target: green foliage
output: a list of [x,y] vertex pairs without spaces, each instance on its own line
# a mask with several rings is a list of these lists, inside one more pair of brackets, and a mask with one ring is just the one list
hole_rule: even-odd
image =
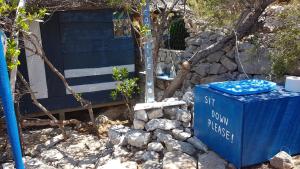
[[296,66],[299,66],[300,62],[300,29],[299,25],[300,21],[300,4],[292,4],[284,11],[277,17],[280,17],[284,23],[284,27],[275,33],[275,40],[273,41],[272,46],[274,49],[270,54],[272,62],[272,73],[278,78],[280,78],[294,70]]
[[42,20],[47,13],[47,10],[43,8],[36,11],[28,12],[23,8],[19,8],[18,10],[18,14],[15,19],[14,17],[16,14],[17,9],[19,0],[12,0],[8,3],[4,0],[0,0],[0,20],[4,22],[4,26],[9,29],[4,30],[7,32],[12,36],[8,39],[7,43],[6,56],[9,70],[13,69],[19,65],[21,63],[16,59],[20,54],[20,50],[14,36],[16,32],[21,32],[25,33],[25,32],[29,33],[29,26],[33,20],[34,21],[42,22]]
[[21,63],[18,60],[15,64],[12,60],[12,58],[15,58],[19,56],[20,54],[20,50],[18,46],[17,47],[17,42],[13,39],[12,38],[7,40],[7,48],[6,52],[7,62],[8,67],[11,71],[13,69]]
[[208,21],[209,24],[215,26],[232,26],[234,21],[239,17],[240,13],[243,8],[243,4],[242,0],[187,0],[188,4],[195,10],[200,17]]
[[171,49],[182,50],[186,49],[185,48],[185,38],[189,36],[189,35],[185,27],[185,23],[183,19],[182,18],[178,18],[174,20],[173,20],[171,24],[169,29],[170,35],[170,45]]
[[114,100],[116,99],[118,95],[122,95],[127,103],[132,99],[133,95],[139,93],[140,89],[137,83],[138,82],[138,78],[131,78],[130,79],[128,70],[126,68],[122,68],[118,69],[119,68],[115,67],[113,69],[113,79],[117,81],[118,81],[116,88],[116,89],[111,92],[111,95]]

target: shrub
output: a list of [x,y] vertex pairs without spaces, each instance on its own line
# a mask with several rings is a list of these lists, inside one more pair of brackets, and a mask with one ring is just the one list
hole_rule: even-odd
[[120,68],[114,67],[113,70],[113,79],[118,82],[117,83],[116,89],[111,92],[111,95],[114,100],[116,100],[118,96],[121,96],[125,103],[129,111],[129,119],[132,120],[133,114],[133,112],[132,99],[134,95],[139,93],[140,91],[140,89],[137,82],[138,82],[138,78],[131,78],[130,79],[128,70],[125,68]]

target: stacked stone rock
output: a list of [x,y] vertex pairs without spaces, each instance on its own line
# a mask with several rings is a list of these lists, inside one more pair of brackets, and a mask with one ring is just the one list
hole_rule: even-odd
[[108,132],[111,143],[126,146],[134,150],[138,149],[136,156],[140,156],[142,161],[148,161],[143,165],[156,165],[160,168],[168,169],[168,164],[172,168],[167,161],[174,156],[174,158],[183,157],[192,167],[190,168],[196,168],[197,162],[195,159],[196,155],[207,151],[207,147],[199,140],[193,136],[192,125],[192,114],[187,105],[167,107],[143,110],[139,110],[135,112],[133,124],[132,128],[121,126],[114,126]]
[[[251,36],[249,39],[245,39],[241,42],[239,42],[238,49],[238,54],[235,46],[228,46],[207,56],[202,58],[197,65],[193,67],[190,74],[187,76],[186,81],[184,85],[185,87],[190,86],[201,83],[207,83],[219,81],[246,79],[245,72],[251,78],[265,78],[270,71],[271,63],[269,59],[268,53],[268,49],[259,45],[255,44],[254,40],[251,41]],[[196,36],[192,38],[186,38],[187,48],[182,56],[181,60],[187,60],[194,54],[198,51],[204,49],[220,40],[225,35],[224,31],[209,31],[203,32]]]

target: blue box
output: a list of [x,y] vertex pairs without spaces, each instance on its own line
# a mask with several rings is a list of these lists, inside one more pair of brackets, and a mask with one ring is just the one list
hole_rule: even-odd
[[195,86],[195,104],[194,131],[196,136],[222,157],[232,163],[238,168],[265,162],[282,150],[292,155],[300,153],[300,93],[287,92],[281,87],[268,93],[242,96],[236,96],[224,93],[210,88],[207,85]]

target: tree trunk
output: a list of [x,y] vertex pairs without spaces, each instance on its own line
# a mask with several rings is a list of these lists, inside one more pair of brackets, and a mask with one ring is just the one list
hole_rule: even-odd
[[[17,72],[18,68],[16,64],[17,64],[18,60],[18,56],[12,58],[12,64],[13,62],[15,66],[16,65],[10,72],[10,83],[12,95],[13,100],[15,100],[15,85],[17,76]],[[18,4],[18,5],[16,13],[15,24],[14,24],[16,28],[17,17],[18,18],[20,14],[19,9],[20,11],[20,9],[25,7],[25,0],[20,0]],[[17,44],[16,47],[17,49],[19,46],[19,31],[15,28],[13,28],[13,37]]]
[[57,123],[59,128],[61,131],[63,135],[64,139],[67,139],[67,135],[65,131],[64,126],[61,122],[60,124],[59,122],[48,110],[40,103],[38,101],[34,94],[34,93],[30,87],[30,86],[20,72],[17,72],[17,74],[21,81],[29,92],[32,100],[35,105],[39,108],[52,120],[56,123]]
[[[248,35],[254,31],[257,25],[259,17],[264,11],[271,3],[275,2],[275,0],[252,0],[255,2],[253,2],[244,10],[240,16],[233,32],[229,35],[223,38],[219,41],[214,44],[213,44],[205,49],[198,51],[188,60],[191,64],[191,67],[195,66],[199,61],[200,60],[210,54],[223,48],[228,45],[232,45],[235,41],[235,37],[236,35],[238,39],[241,39],[247,35]],[[181,86],[184,80],[188,70],[180,69],[176,77],[168,87],[165,92],[164,94],[164,98],[173,96],[173,95],[177,89]]]

